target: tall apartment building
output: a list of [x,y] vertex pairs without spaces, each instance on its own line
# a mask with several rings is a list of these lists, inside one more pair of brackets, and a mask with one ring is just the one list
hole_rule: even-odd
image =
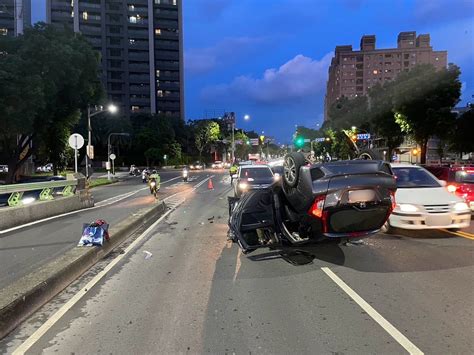
[[101,54],[101,79],[106,89],[108,99],[121,107],[122,111],[127,114],[137,112],[148,112],[184,118],[184,107],[182,5],[181,0],[47,0],[47,23],[65,25],[77,32],[82,33]]
[[424,63],[431,64],[438,68],[445,68],[447,64],[447,51],[434,51],[430,44],[430,34],[421,34],[417,36],[415,31],[403,32],[398,34],[397,48],[381,49],[376,49],[376,35],[363,35],[360,42],[360,50],[353,51],[352,45],[336,46],[329,70],[325,100],[324,119],[328,120],[328,110],[332,103],[343,96],[351,98],[367,94],[368,89],[377,83],[382,83],[392,80],[402,71],[408,71],[416,65]]
[[4,35],[7,36],[16,36],[23,33],[24,28],[31,26],[31,0],[0,0],[0,36]]

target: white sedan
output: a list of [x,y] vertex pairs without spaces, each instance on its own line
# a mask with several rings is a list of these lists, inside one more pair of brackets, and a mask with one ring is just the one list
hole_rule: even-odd
[[396,206],[391,215],[385,227],[386,232],[391,227],[406,229],[434,229],[441,228],[456,229],[469,227],[471,218],[471,213],[467,204],[460,198],[453,194],[448,192],[445,186],[446,182],[439,180],[425,169],[421,167],[407,164],[392,164],[392,168],[397,181]]

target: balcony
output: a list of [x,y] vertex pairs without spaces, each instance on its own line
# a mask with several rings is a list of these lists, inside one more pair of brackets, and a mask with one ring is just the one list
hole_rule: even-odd
[[175,41],[171,43],[164,42],[159,40],[155,40],[155,49],[162,49],[175,50],[179,50],[179,42],[177,41]]
[[150,98],[148,97],[144,98],[140,97],[133,97],[131,94],[130,99],[130,104],[133,105],[146,106],[150,106]]
[[128,69],[129,67],[129,72],[150,73],[149,72],[149,65],[141,64],[129,64]]
[[150,90],[150,89],[149,85],[135,85],[131,84],[129,87],[130,94],[149,94]]
[[129,82],[132,83],[149,83],[150,77],[149,79],[149,75],[139,74],[130,74],[129,77]]
[[155,58],[156,60],[165,59],[169,59],[177,61],[179,61],[179,53],[177,50],[176,52],[164,51],[156,50],[155,53]]
[[148,38],[148,31],[146,30],[140,30],[132,28],[129,28],[128,33],[130,37],[138,38],[145,39],[143,38]]

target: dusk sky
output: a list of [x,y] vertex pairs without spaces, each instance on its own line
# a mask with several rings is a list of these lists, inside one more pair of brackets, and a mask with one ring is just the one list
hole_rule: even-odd
[[[280,142],[289,142],[296,124],[314,128],[323,120],[323,105],[328,68],[335,46],[349,44],[358,50],[361,35],[376,34],[376,48],[396,47],[397,34],[402,31],[415,31],[419,33],[430,33],[433,50],[448,50],[448,61],[461,66],[463,86],[462,106],[471,100],[474,93],[474,4],[472,0],[293,0],[183,0],[184,6],[185,86],[186,119],[196,119],[218,114],[224,110],[237,112],[238,126],[245,129],[265,130],[265,134],[275,136]],[[33,0],[33,21],[45,20],[45,0]],[[252,118],[247,122],[243,122],[243,114],[249,114]]]

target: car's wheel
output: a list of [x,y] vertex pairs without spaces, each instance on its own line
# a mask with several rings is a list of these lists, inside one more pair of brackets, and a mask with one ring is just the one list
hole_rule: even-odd
[[391,234],[393,232],[393,228],[390,224],[388,219],[382,227],[381,227],[380,231],[383,233],[387,234]]
[[364,160],[383,160],[383,158],[380,153],[372,149],[363,149],[365,150],[361,150],[358,155],[358,158]]
[[301,166],[305,165],[305,158],[303,154],[298,152],[292,152],[285,156],[283,165],[284,171],[283,177],[286,184],[290,187],[295,187],[297,184],[299,176],[299,171]]

